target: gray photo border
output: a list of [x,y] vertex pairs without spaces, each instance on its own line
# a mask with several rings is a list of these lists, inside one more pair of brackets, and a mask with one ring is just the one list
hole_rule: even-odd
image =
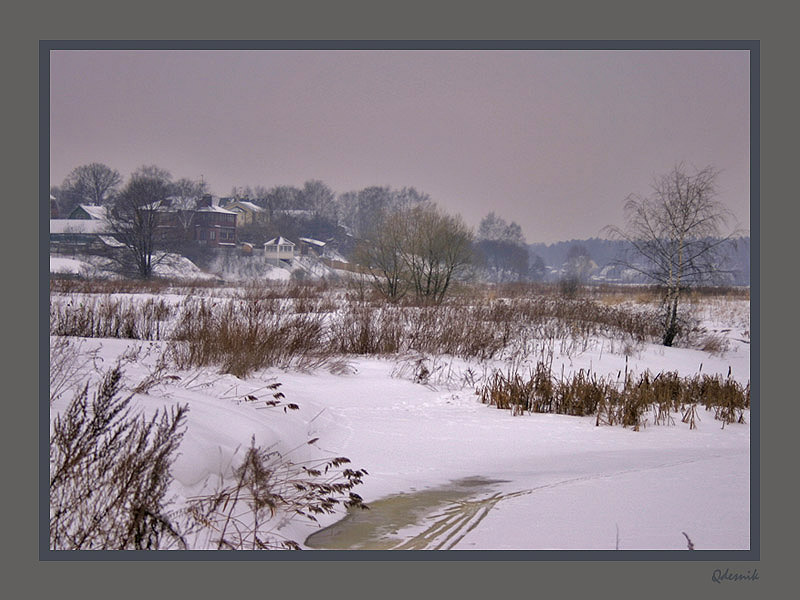
[[[760,391],[760,168],[760,40],[541,40],[454,40],[442,41],[408,40],[320,40],[316,41],[212,40],[39,40],[39,374],[39,561],[187,561],[227,560],[250,561],[651,561],[708,562],[759,561],[761,556]],[[750,52],[750,137],[751,335],[751,361],[750,550],[609,551],[491,550],[435,551],[366,551],[308,550],[300,552],[274,551],[58,551],[49,549],[49,462],[49,407],[47,394],[49,365],[49,264],[49,88],[50,52],[60,50],[424,50],[746,50]]]

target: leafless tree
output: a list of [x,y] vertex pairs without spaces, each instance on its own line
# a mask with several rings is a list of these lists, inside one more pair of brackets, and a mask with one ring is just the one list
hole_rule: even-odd
[[521,246],[524,246],[526,242],[520,225],[513,221],[509,224],[502,217],[498,217],[492,210],[480,222],[477,234],[477,238],[482,241],[496,241],[505,242]]
[[59,211],[63,219],[79,204],[106,205],[111,202],[122,180],[119,172],[101,163],[92,163],[77,167],[70,172],[60,187],[56,186],[51,188],[51,193],[56,199]]
[[374,286],[393,302],[401,297],[412,288],[419,300],[441,304],[456,274],[472,260],[472,233],[458,216],[447,215],[431,203],[423,203],[407,208],[387,213],[366,238],[356,255],[357,262],[370,269]]
[[406,295],[408,288],[408,276],[406,264],[402,256],[402,248],[405,241],[404,220],[399,213],[395,213],[386,218],[367,235],[356,248],[353,257],[356,263],[366,266],[368,270],[368,276],[373,287],[386,297],[390,302],[395,302]]
[[108,213],[109,228],[114,237],[123,245],[123,252],[112,255],[116,263],[125,270],[130,270],[145,279],[152,277],[154,267],[165,258],[166,254],[163,250],[157,231],[160,218],[159,210],[170,193],[171,189],[168,172],[156,168],[148,167],[134,173],[125,187],[117,196]]
[[671,346],[680,330],[680,302],[688,290],[697,285],[719,283],[727,272],[723,267],[723,249],[742,233],[737,230],[726,235],[723,231],[733,214],[717,199],[717,180],[720,172],[712,166],[691,172],[682,164],[678,164],[668,173],[655,179],[650,196],[630,195],[625,202],[626,224],[624,228],[612,226],[607,229],[613,236],[628,242],[632,249],[632,255],[620,261],[626,267],[642,274],[664,290],[664,323],[663,345]]
[[203,181],[197,181],[186,178],[182,178],[171,184],[170,199],[170,208],[174,212],[177,224],[182,231],[182,237],[184,240],[189,239],[195,211],[198,207],[201,200],[208,192],[208,185]]
[[405,242],[401,249],[401,255],[407,267],[411,282],[418,298],[436,303],[441,303],[458,271],[470,263],[473,256],[472,250],[473,234],[460,217],[445,214],[433,205],[425,204],[416,206],[401,213],[405,220]]
[[115,191],[122,182],[119,172],[101,163],[93,163],[77,167],[71,171],[62,187],[76,190],[82,201],[95,205],[104,205],[112,198]]

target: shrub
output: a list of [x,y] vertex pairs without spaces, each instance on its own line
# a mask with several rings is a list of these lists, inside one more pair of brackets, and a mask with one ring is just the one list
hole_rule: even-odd
[[[130,405],[132,395],[120,396],[122,372],[117,366],[106,374],[89,404],[87,383],[62,413],[54,418],[50,440],[50,548],[54,550],[191,549],[249,549],[300,548],[295,541],[284,539],[274,532],[276,524],[300,517],[316,521],[316,515],[335,512],[336,507],[367,509],[360,496],[353,491],[368,472],[347,467],[351,460],[345,457],[294,462],[288,455],[255,446],[254,439],[240,464],[234,469],[232,481],[211,494],[189,499],[182,508],[168,512],[167,490],[173,481],[170,470],[185,431],[186,405],[155,413],[149,421],[132,413]],[[296,404],[283,402],[278,383],[266,387],[273,393],[269,401],[250,396],[245,401],[260,403],[266,408],[298,409]]]
[[247,301],[229,301],[218,307],[205,301],[188,305],[184,309],[171,339],[176,343],[171,346],[171,357],[180,368],[200,366],[220,366],[224,372],[243,377],[256,370],[273,366],[295,366],[309,368],[325,364],[332,358],[326,350],[322,316],[314,314],[292,314],[280,307],[277,300],[254,299]]
[[185,548],[185,542],[166,513],[166,493],[171,480],[170,469],[183,434],[183,424],[188,410],[186,406],[177,406],[168,411],[156,412],[149,421],[132,414],[130,404],[131,396],[119,396],[122,372],[115,367],[104,377],[91,403],[87,402],[88,384],[72,400],[64,412],[54,419],[50,441],[50,514],[49,529],[51,549],[157,549],[177,545]]
[[549,413],[576,416],[596,415],[596,424],[619,425],[637,430],[646,424],[646,415],[652,410],[654,424],[674,423],[671,414],[679,411],[682,415],[682,421],[694,428],[698,415],[698,405],[714,412],[715,419],[723,422],[723,427],[731,422],[744,423],[743,412],[750,407],[750,385],[743,386],[730,377],[699,375],[684,379],[674,372],[663,372],[653,377],[648,371],[635,378],[627,372],[622,382],[601,378],[582,369],[571,378],[556,379],[546,365],[540,361],[527,379],[517,373],[496,371],[477,393],[484,404],[510,410],[515,415],[531,412]]
[[338,505],[348,508],[368,509],[360,496],[351,490],[361,482],[366,471],[340,467],[350,462],[345,456],[305,464],[293,462],[276,451],[257,447],[253,439],[240,465],[235,469],[233,482],[210,494],[192,499],[185,512],[202,534],[210,537],[202,544],[207,547],[232,550],[299,549],[298,542],[283,538],[274,531],[274,517],[280,513],[284,522],[298,516],[317,522],[316,515],[325,513],[332,514]]

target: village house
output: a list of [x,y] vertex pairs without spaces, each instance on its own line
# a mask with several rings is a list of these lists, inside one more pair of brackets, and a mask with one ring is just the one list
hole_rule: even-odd
[[301,256],[311,256],[317,258],[322,257],[327,243],[322,241],[304,237],[299,237],[299,252]]
[[286,265],[291,266],[294,261],[296,244],[282,237],[278,237],[270,240],[264,244],[264,254],[266,258],[277,266]]
[[107,208],[104,206],[82,204],[77,206],[71,211],[67,217],[67,219],[74,220],[92,220],[105,221],[107,218]]
[[237,213],[237,226],[243,226],[266,221],[268,216],[267,211],[263,208],[251,202],[243,200],[235,200],[224,205],[222,208]]
[[101,221],[80,219],[51,219],[50,223],[49,232],[50,252],[64,254],[73,254],[101,248],[106,244],[104,238],[110,238],[107,223]]
[[194,239],[204,245],[215,247],[235,247],[236,241],[237,213],[222,207],[210,196],[204,196],[194,213],[193,218]]
[[148,208],[155,211],[157,216],[156,237],[162,242],[196,242],[201,245],[213,247],[233,247],[236,243],[237,214],[220,207],[216,199],[209,195],[190,205],[178,202],[171,197],[162,202],[155,203]]
[[[154,211],[157,216],[155,238],[163,243],[193,242],[210,247],[236,247],[237,213],[220,207],[214,198],[209,195],[199,200],[195,206],[182,206],[171,198],[151,204],[145,209]],[[51,249],[57,252],[87,250],[115,244],[111,227],[107,219],[107,208],[103,206],[79,205],[70,212],[67,219],[50,219],[50,235]]]
[[91,205],[79,205],[73,209],[66,219],[50,218],[49,229],[49,240],[50,252],[61,254],[71,254],[100,251],[110,248],[115,248],[121,245],[112,235],[110,226],[106,218],[106,207]]

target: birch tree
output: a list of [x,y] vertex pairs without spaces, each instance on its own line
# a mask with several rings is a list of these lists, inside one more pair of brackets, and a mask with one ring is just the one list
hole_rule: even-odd
[[626,225],[622,228],[613,226],[606,229],[614,236],[627,241],[632,249],[631,255],[620,261],[624,266],[644,275],[663,290],[663,344],[671,347],[680,330],[681,320],[681,303],[689,290],[698,285],[719,283],[727,272],[723,267],[724,249],[741,232],[735,231],[725,235],[724,231],[732,214],[717,198],[717,180],[720,172],[712,166],[691,172],[682,164],[678,164],[668,173],[655,179],[650,196],[630,195],[625,202]]

